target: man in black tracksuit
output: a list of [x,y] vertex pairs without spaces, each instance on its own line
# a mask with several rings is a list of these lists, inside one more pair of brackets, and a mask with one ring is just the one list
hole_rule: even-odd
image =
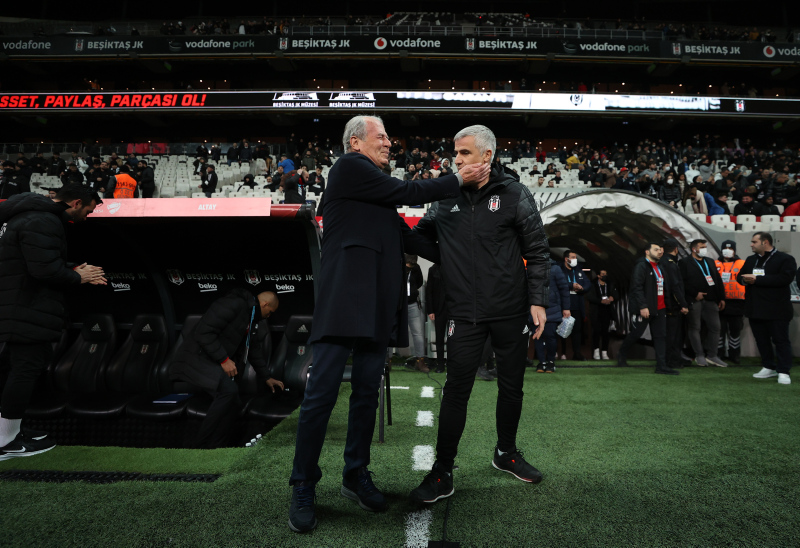
[[[530,331],[528,313],[533,315],[537,339],[545,327],[549,288],[550,266],[549,245],[532,195],[514,173],[496,164],[487,180],[472,190],[462,188],[458,197],[445,199],[433,204],[413,231],[439,243],[441,273],[445,285],[448,316],[448,356],[447,377],[442,399],[437,444],[437,460],[432,470],[410,496],[417,502],[432,503],[453,493],[452,469],[466,420],[467,405],[486,341],[490,335],[497,359],[498,397],[496,410],[497,446],[494,451],[493,466],[524,481],[535,483],[542,479],[541,473],[525,461],[516,446],[516,436],[522,408],[523,384]],[[456,166],[478,162],[490,164],[496,145],[494,135],[487,127],[475,125],[464,129],[455,136]],[[522,262],[527,259],[528,277]]]
[[688,304],[685,298],[685,289],[678,263],[678,241],[671,238],[664,242],[664,254],[659,264],[672,284],[672,298],[666,300],[666,364],[672,368],[681,368],[691,363],[681,358],[681,351],[683,347],[683,331],[682,322],[683,318],[688,312]]
[[629,294],[629,312],[633,316],[632,329],[623,342],[618,353],[618,366],[627,366],[626,356],[627,350],[640,339],[646,328],[649,324],[656,357],[656,373],[674,375],[679,375],[678,371],[667,366],[666,359],[666,303],[673,298],[674,284],[666,272],[659,264],[664,249],[658,243],[649,243],[644,256],[634,266]]
[[446,323],[447,319],[445,295],[444,284],[442,278],[440,265],[434,264],[429,268],[426,289],[426,311],[430,319],[434,322],[435,332],[436,349],[437,363],[436,372],[440,373],[445,371],[446,361],[444,352],[445,344]]

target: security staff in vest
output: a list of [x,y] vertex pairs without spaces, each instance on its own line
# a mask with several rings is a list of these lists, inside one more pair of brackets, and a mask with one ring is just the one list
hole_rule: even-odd
[[[524,459],[515,442],[523,405],[523,386],[531,328],[527,317],[532,316],[536,340],[545,329],[550,277],[550,248],[533,197],[515,173],[497,163],[475,189],[463,189],[457,197],[442,200],[432,205],[413,231],[438,244],[448,312],[448,368],[440,409],[435,463],[431,471],[410,496],[417,503],[431,503],[454,494],[452,471],[467,417],[467,407],[486,341],[490,336],[497,361],[498,389],[496,412],[497,443],[493,451],[492,466],[524,482],[539,483],[543,475]],[[496,150],[496,139],[490,128],[474,124],[458,132],[454,138],[455,163],[458,168],[476,162],[491,166]]]
[[215,171],[215,166],[209,164],[206,168],[204,179],[199,187],[205,194],[207,198],[211,198],[212,194],[215,193],[218,181],[218,177]]
[[762,369],[752,377],[759,379],[765,379],[777,376],[780,384],[791,384],[790,373],[792,362],[792,349],[789,337],[789,324],[793,316],[790,285],[795,278],[797,267],[795,258],[773,247],[773,238],[768,232],[756,232],[751,239],[751,248],[754,254],[747,258],[738,276],[738,281],[745,286],[745,316],[747,317],[761,357]]
[[684,343],[683,336],[683,321],[689,310],[689,306],[685,296],[685,289],[678,262],[678,250],[679,244],[677,240],[671,238],[664,241],[664,252],[659,264],[672,284],[671,298],[665,299],[666,309],[666,363],[669,368],[682,368],[692,362],[681,358],[681,352]]
[[264,380],[273,393],[278,386],[282,391],[283,382],[269,377],[267,364],[257,332],[258,322],[269,317],[279,307],[279,300],[274,292],[263,292],[255,296],[245,289],[237,288],[213,302],[183,343],[171,366],[171,378],[184,381],[203,390],[213,398],[196,438],[195,447],[205,449],[223,447],[227,445],[232,423],[240,409],[239,390],[234,378],[244,368],[247,361],[251,363],[259,379]]
[[319,289],[310,337],[314,359],[299,416],[293,469],[290,480],[293,490],[289,514],[290,530],[305,533],[318,525],[315,510],[315,487],[323,474],[318,464],[329,419],[337,399],[346,362],[352,353],[353,362],[347,440],[345,445],[342,495],[355,501],[365,510],[382,512],[387,506],[386,499],[373,483],[368,469],[377,408],[380,381],[384,371],[387,348],[408,346],[406,283],[403,274],[404,250],[434,260],[439,250],[412,231],[396,211],[397,204],[416,205],[458,195],[461,184],[477,184],[489,175],[488,165],[464,165],[459,174],[421,181],[401,181],[386,174],[382,169],[388,166],[391,142],[380,118],[372,116],[356,116],[346,123],[343,138],[344,153],[330,170],[325,193],[325,234],[322,243]]
[[624,340],[619,350],[617,365],[627,366],[626,356],[628,349],[640,339],[645,330],[649,326],[656,357],[655,374],[679,375],[678,371],[668,366],[666,360],[666,303],[674,289],[673,282],[658,263],[664,253],[661,244],[650,242],[645,250],[645,256],[637,261],[634,267],[628,298],[628,308],[632,316],[631,331]]
[[130,167],[126,164],[119,168],[119,173],[110,177],[107,186],[104,197],[107,198],[121,199],[138,198],[139,194],[137,181],[130,175]]
[[[707,257],[707,240],[697,239],[689,243],[692,255],[679,261],[679,266],[684,283],[686,300],[689,304],[688,325],[688,338],[695,355],[695,362],[700,366],[714,365],[720,367],[727,367],[727,363],[717,356],[719,341],[720,323],[719,314],[725,307],[725,292],[721,277],[714,262]],[[704,325],[707,334],[704,343],[701,338],[701,329]]]
[[152,198],[155,191],[154,170],[147,164],[146,160],[142,159],[137,162],[139,175],[138,181],[142,191],[142,198]]
[[723,354],[726,341],[728,349],[727,358],[735,364],[740,364],[741,333],[743,326],[743,322],[745,298],[745,287],[737,281],[738,275],[744,265],[745,261],[736,255],[736,243],[731,240],[726,240],[721,244],[722,259],[715,262],[725,290],[725,308],[720,313],[720,334],[718,355]]
[[[585,361],[586,358],[582,355],[581,348],[583,340],[583,326],[585,311],[584,295],[590,290],[590,282],[578,265],[577,255],[574,251],[568,250],[563,253],[563,263],[561,267],[569,285],[570,293],[570,312],[575,321],[571,336],[573,353],[572,360]],[[566,340],[562,341],[564,352],[561,359],[566,359]]]

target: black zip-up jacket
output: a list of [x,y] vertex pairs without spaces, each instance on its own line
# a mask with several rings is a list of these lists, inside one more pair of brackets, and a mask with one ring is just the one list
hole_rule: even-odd
[[685,295],[686,292],[677,259],[674,255],[665,254],[662,258],[659,263],[660,268],[667,273],[670,281],[671,287],[669,294],[670,298],[664,300],[668,311],[673,312],[678,311],[682,308],[689,308]]
[[[413,230],[433,241],[438,240],[442,277],[446,288],[448,318],[476,323],[512,318],[529,314],[531,305],[548,307],[550,268],[550,249],[539,214],[531,194],[514,173],[496,164],[492,169],[489,182],[480,189],[463,186],[458,196],[435,202]],[[523,262],[523,258],[527,261],[528,276]]]
[[[678,263],[685,286],[685,294],[687,303],[692,303],[696,301],[697,294],[700,292],[706,293],[703,299],[718,303],[725,298],[724,286],[720,275],[713,260],[707,258],[703,258],[705,265],[701,270],[699,263],[691,256],[683,259]],[[714,286],[709,286],[705,277],[705,272],[709,272],[714,282]]]
[[[653,268],[646,257],[641,257],[635,264],[632,275],[632,279],[630,287],[628,308],[631,315],[639,315],[642,309],[647,308],[651,315],[656,314],[658,310],[657,277]],[[670,273],[659,264],[659,268],[664,279],[664,295],[665,303],[668,309],[670,303],[675,299],[674,294],[676,290],[674,279],[670,278]]]

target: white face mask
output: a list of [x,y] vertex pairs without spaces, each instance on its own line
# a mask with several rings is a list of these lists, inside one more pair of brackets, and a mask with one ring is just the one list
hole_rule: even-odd
[[734,257],[734,253],[733,249],[727,248],[722,250],[722,253],[725,258],[730,258]]
[[707,255],[707,248],[702,248],[697,251],[697,255],[702,258],[706,257]]
[[575,267],[576,267],[578,263],[577,259],[571,259],[569,262],[570,267],[574,268]]
[[673,179],[667,179],[666,184],[671,185],[675,182],[674,181]]

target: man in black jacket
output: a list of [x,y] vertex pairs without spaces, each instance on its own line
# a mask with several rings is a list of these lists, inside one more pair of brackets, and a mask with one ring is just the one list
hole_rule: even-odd
[[206,168],[206,175],[205,179],[198,188],[200,188],[205,194],[207,198],[211,198],[212,194],[216,192],[216,188],[218,181],[218,177],[215,171],[215,166],[209,164]]
[[0,460],[43,452],[56,445],[42,433],[20,430],[21,421],[34,389],[37,378],[52,360],[52,343],[60,339],[66,321],[64,291],[83,283],[106,285],[102,268],[88,265],[71,265],[66,262],[67,253],[65,224],[83,221],[102,200],[86,187],[75,185],[62,188],[55,199],[31,193],[19,194],[0,204],[0,308],[0,342],[7,342],[11,368],[0,398]]
[[[458,196],[441,200],[433,205],[413,230],[433,242],[438,241],[448,314],[448,371],[442,399],[436,451],[437,458],[432,470],[411,494],[413,501],[431,503],[454,494],[452,469],[466,421],[467,405],[486,342],[489,336],[497,359],[498,397],[496,413],[497,443],[493,453],[492,466],[525,482],[538,483],[542,478],[541,473],[524,459],[515,442],[522,409],[524,376],[529,338],[528,314],[532,314],[537,340],[545,328],[550,276],[550,248],[532,195],[513,172],[496,163],[494,169],[474,188],[463,189]],[[496,137],[486,126],[474,125],[462,130],[454,137],[457,167],[479,162],[490,166],[496,150]],[[528,275],[523,264],[522,258],[527,261]]]
[[436,373],[444,373],[446,368],[445,347],[445,338],[447,317],[444,284],[442,278],[440,265],[434,264],[428,269],[428,277],[426,287],[426,311],[429,317],[434,323],[437,362]]
[[237,365],[243,370],[248,359],[253,366],[259,379],[263,380],[274,393],[276,386],[283,390],[283,382],[269,377],[266,360],[263,354],[260,339],[254,332],[259,321],[267,318],[278,308],[279,302],[275,292],[262,292],[256,297],[244,289],[235,289],[214,302],[188,336],[171,366],[172,378],[183,380],[202,389],[212,397],[213,401],[198,432],[195,447],[208,449],[226,446],[229,437],[231,424],[240,408],[239,391],[234,378],[240,370]]
[[7,199],[14,195],[26,192],[30,192],[29,182],[19,176],[12,162],[8,161],[3,163],[3,170],[0,176],[0,199]]
[[[583,326],[585,314],[585,308],[584,295],[590,290],[590,282],[578,265],[577,253],[567,249],[563,255],[563,262],[561,267],[569,285],[570,293],[570,312],[575,321],[572,333],[570,337],[572,340],[573,360],[586,361],[581,351],[583,340]],[[562,340],[564,351],[561,359],[565,359],[567,340]]]
[[[723,282],[714,261],[706,257],[707,251],[707,240],[697,239],[690,243],[692,255],[680,261],[679,266],[685,286],[685,297],[689,305],[688,324],[688,337],[695,354],[695,362],[700,366],[715,365],[721,367],[727,367],[726,363],[717,355],[720,329],[719,312],[725,309],[725,295]],[[701,340],[701,325],[705,325],[707,332],[705,343]]]
[[792,350],[789,334],[789,324],[793,316],[793,306],[790,300],[791,295],[790,286],[797,270],[796,260],[790,255],[774,248],[772,236],[766,232],[756,232],[751,239],[751,248],[754,254],[747,258],[737,278],[740,283],[745,286],[745,315],[748,319],[762,360],[762,369],[752,377],[760,379],[771,378],[777,376],[780,384],[791,384],[790,373],[792,362]]
[[685,289],[678,262],[678,249],[679,243],[674,239],[670,238],[663,243],[664,253],[659,265],[672,284],[671,298],[665,300],[666,308],[666,364],[672,368],[681,368],[691,363],[681,358],[681,351],[683,347],[683,335],[682,320],[690,309],[685,297]]
[[47,172],[49,176],[56,176],[61,177],[65,174],[67,166],[64,160],[60,156],[60,152],[54,152],[51,159]]
[[155,191],[154,170],[147,164],[146,160],[143,159],[138,161],[138,172],[140,172],[140,176],[138,180],[142,193],[142,198],[152,198]]
[[623,342],[618,353],[618,366],[627,366],[626,354],[628,349],[639,340],[649,324],[656,357],[656,366],[655,373],[674,375],[679,375],[678,371],[667,366],[666,358],[666,302],[672,299],[674,283],[660,266],[659,262],[663,254],[663,249],[660,244],[652,242],[648,244],[643,258],[635,263],[629,293],[628,309],[632,317],[632,329]]
[[396,211],[396,204],[416,205],[457,195],[462,184],[476,184],[488,176],[489,166],[465,165],[460,174],[423,181],[402,181],[391,177],[382,170],[389,165],[390,141],[380,117],[356,116],[346,124],[343,140],[345,153],[331,169],[325,194],[325,233],[322,243],[319,296],[315,304],[314,321],[309,342],[313,345],[314,365],[311,370],[299,416],[293,470],[290,480],[293,490],[289,521],[290,529],[296,532],[308,532],[317,526],[314,502],[316,484],[322,476],[318,463],[330,414],[336,402],[346,362],[352,352],[353,368],[342,494],[367,510],[380,511],[386,508],[386,500],[373,483],[368,469],[380,380],[383,374],[387,347],[408,345],[406,289],[403,277],[404,250],[431,259],[436,257],[436,247],[414,235]]

